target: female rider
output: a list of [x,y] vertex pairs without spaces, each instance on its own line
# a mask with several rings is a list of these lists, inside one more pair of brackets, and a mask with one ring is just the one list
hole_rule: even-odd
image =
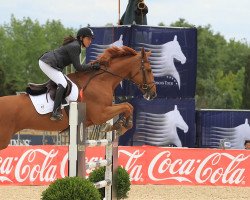
[[94,33],[90,28],[86,27],[78,30],[76,38],[70,35],[64,39],[62,46],[54,50],[47,52],[40,57],[39,61],[39,65],[41,69],[51,80],[57,84],[56,96],[55,97],[53,110],[52,114],[50,118],[52,120],[62,120],[61,105],[63,96],[66,90],[67,83],[66,79],[63,74],[63,69],[67,66],[71,64],[74,66],[77,71],[81,71],[100,70],[100,66],[98,62],[93,65],[91,64],[81,64],[80,59],[81,47],[88,48],[94,38]]

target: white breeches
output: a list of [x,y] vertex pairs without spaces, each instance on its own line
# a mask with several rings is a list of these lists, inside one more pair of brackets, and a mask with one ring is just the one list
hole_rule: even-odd
[[67,82],[62,72],[55,69],[49,65],[40,60],[39,61],[39,65],[42,71],[54,82],[58,85],[59,84],[61,84],[65,89],[67,86]]
[[[59,71],[53,68],[49,65],[40,60],[39,61],[39,65],[42,71],[53,81],[58,85],[59,84],[61,84],[65,89],[67,86],[67,82],[65,77],[62,72]],[[72,84],[71,93],[65,98],[68,103],[72,101],[77,101],[78,97],[78,88],[75,83],[73,83],[67,76],[67,79],[71,81]]]

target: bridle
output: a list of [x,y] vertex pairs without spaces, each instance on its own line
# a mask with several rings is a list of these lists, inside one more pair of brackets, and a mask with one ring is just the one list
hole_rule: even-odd
[[[155,81],[148,83],[146,73],[147,68],[146,70],[144,63],[145,65],[144,57],[145,55],[144,50],[141,56],[141,65],[138,71],[130,78],[123,77],[108,70],[108,67],[106,63],[104,64],[105,68],[106,69],[101,68],[101,70],[114,76],[121,78],[123,80],[127,80],[133,83],[134,84],[144,92],[144,94],[150,94],[150,92],[152,88],[155,84]],[[134,82],[134,78],[140,74],[140,72],[142,73],[143,81],[143,83],[142,84],[138,83],[137,84],[135,80]]]
[[[152,82],[148,83],[146,73],[145,63],[143,57],[144,57],[142,54],[141,61],[141,65],[139,70],[129,79],[126,80],[128,80],[135,84],[138,88],[143,89],[141,90],[145,93],[149,93],[154,85],[155,85],[155,82]],[[137,83],[133,80],[136,76],[140,74],[140,72],[142,73],[143,81],[143,83],[141,84]],[[149,86],[152,85],[151,87]]]

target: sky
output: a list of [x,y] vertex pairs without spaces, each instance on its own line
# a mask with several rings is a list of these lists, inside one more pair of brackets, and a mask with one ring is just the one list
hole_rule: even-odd
[[[149,9],[147,16],[148,26],[157,26],[161,21],[166,25],[168,25],[183,17],[187,22],[196,26],[205,26],[210,24],[214,33],[219,33],[224,36],[227,40],[232,39],[245,42],[250,43],[250,0],[144,0]],[[38,20],[42,25],[48,20],[60,20],[65,27],[77,29],[88,24],[92,26],[104,26],[108,23],[117,24],[119,18],[118,5],[119,0],[0,0],[0,25],[10,22],[11,14],[13,14],[16,19],[23,19],[23,17],[28,17],[34,20]],[[120,0],[120,18],[125,11],[128,1],[128,0]]]

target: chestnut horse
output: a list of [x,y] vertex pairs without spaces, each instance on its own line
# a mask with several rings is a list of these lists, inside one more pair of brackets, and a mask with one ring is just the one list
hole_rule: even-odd
[[[78,87],[79,89],[83,89],[83,101],[86,102],[86,126],[102,124],[120,114],[126,118],[120,121],[125,122],[117,128],[121,128],[123,125],[123,132],[133,126],[128,124],[129,119],[130,121],[133,113],[133,106],[127,102],[119,104],[112,104],[113,100],[114,90],[123,79],[127,79],[135,83],[142,92],[144,97],[148,100],[152,99],[156,97],[156,88],[153,75],[148,58],[151,52],[145,52],[143,48],[140,53],[128,47],[124,46],[120,48],[116,47],[111,47],[105,50],[103,54],[94,62],[100,62],[102,68],[98,71],[86,72],[77,72],[67,75]],[[0,97],[0,149],[6,148],[14,134],[24,129],[28,129],[54,131],[60,131],[64,130],[69,126],[68,117],[64,109],[63,110],[63,120],[59,121],[50,121],[50,114],[41,115],[37,113],[28,94],[23,94],[21,95]],[[109,127],[113,130],[118,127]],[[79,97],[77,101],[81,101]]]

